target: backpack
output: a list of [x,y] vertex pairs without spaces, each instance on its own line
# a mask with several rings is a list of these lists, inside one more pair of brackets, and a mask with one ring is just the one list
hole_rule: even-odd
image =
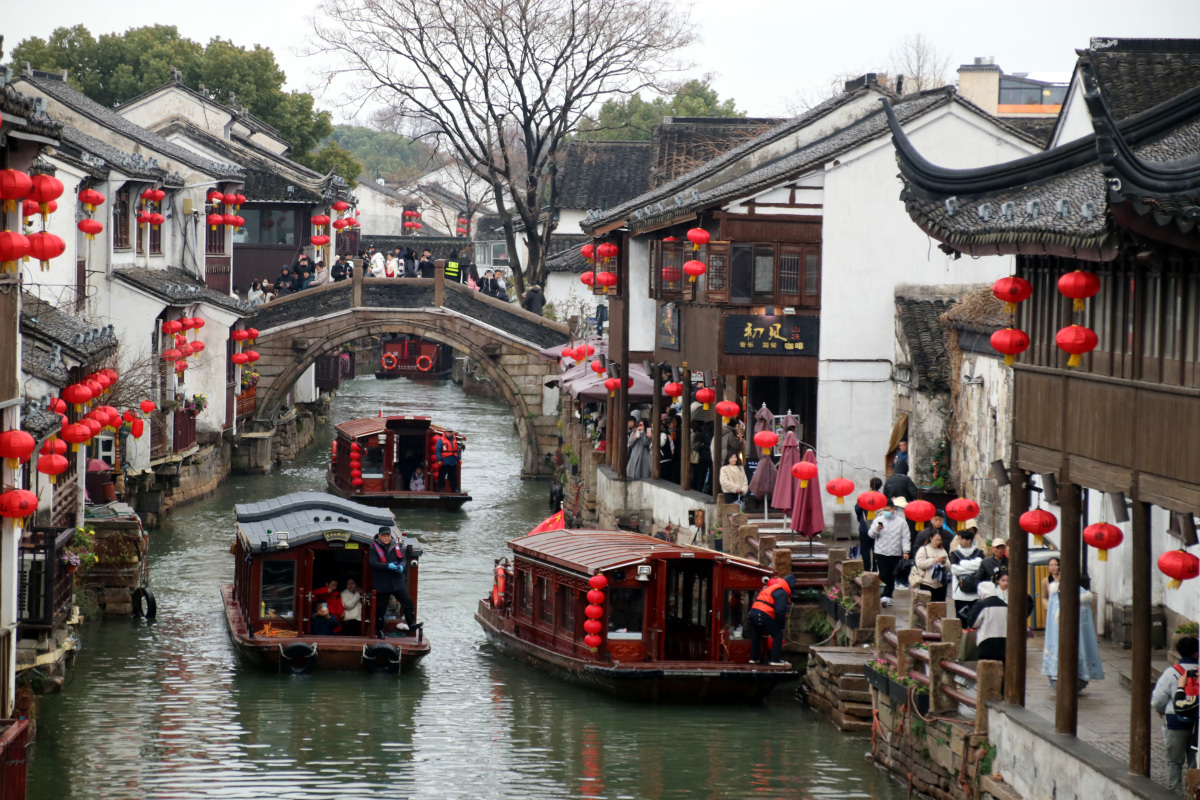
[[1185,676],[1184,685],[1176,688],[1173,699],[1174,715],[1182,720],[1194,722],[1200,717],[1200,679],[1197,668],[1187,669],[1178,664],[1173,667],[1181,676]]

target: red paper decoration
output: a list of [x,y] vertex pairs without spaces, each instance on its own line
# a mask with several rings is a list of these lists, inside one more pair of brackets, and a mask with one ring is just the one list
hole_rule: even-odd
[[37,495],[30,491],[23,489],[15,489],[0,494],[0,517],[14,519],[16,529],[22,528],[22,520],[36,512],[38,504]]
[[1064,295],[1073,299],[1073,310],[1078,311],[1083,311],[1085,307],[1085,300],[1095,295],[1100,287],[1100,278],[1094,273],[1082,270],[1076,270],[1062,275],[1058,282],[1058,290]]
[[322,247],[326,245],[330,242],[330,237],[323,234],[319,234],[311,237],[311,244],[318,247]]
[[89,213],[93,211],[105,202],[104,195],[92,188],[87,188],[79,192],[78,197],[79,201]]
[[77,228],[80,232],[84,233],[87,240],[94,240],[95,236],[103,231],[103,223],[97,220],[89,218],[85,218],[77,223]]
[[1032,294],[1033,288],[1028,280],[1010,275],[995,282],[992,289],[993,296],[1005,303],[1005,313],[1012,313],[1016,312],[1016,304],[1029,298]]
[[618,255],[619,249],[616,245],[610,242],[604,242],[599,245],[595,251],[596,256],[605,260],[606,262]]
[[63,194],[64,188],[63,183],[55,177],[45,174],[32,176],[32,184],[25,197],[38,203],[43,218],[50,212],[49,203],[56,200]]
[[1158,566],[1161,572],[1171,578],[1167,585],[1167,589],[1178,589],[1182,585],[1182,581],[1196,578],[1200,573],[1200,558],[1181,549],[1163,553],[1158,560]]
[[682,280],[683,274],[682,270],[678,267],[674,266],[668,266],[663,268],[661,272],[663,283],[676,283]]
[[71,444],[71,449],[74,453],[79,450],[79,445],[85,443],[91,439],[92,433],[89,427],[80,423],[64,425],[59,435],[65,441]]
[[5,230],[0,233],[0,273],[11,269],[15,272],[17,271],[16,262],[30,254],[30,244],[28,238],[20,233]]
[[49,270],[50,260],[60,256],[65,252],[66,246],[64,241],[57,235],[44,231],[31,234],[27,237],[30,247],[30,255],[39,260],[42,271]]
[[699,246],[708,244],[710,240],[710,234],[702,228],[693,228],[688,231],[686,235],[688,240],[692,243],[694,252],[698,250]]
[[698,260],[688,260],[683,266],[683,271],[689,278],[690,282],[695,283],[698,277],[703,275],[706,271],[706,267],[705,263]]
[[596,283],[603,287],[608,287],[615,286],[618,281],[617,275],[614,272],[602,271],[597,274],[596,279]]
[[322,214],[316,215],[311,218],[311,225],[318,227],[323,227],[329,224],[330,220],[329,216]]
[[92,400],[93,395],[89,388],[82,384],[78,383],[67,386],[62,392],[62,398],[66,401],[73,404],[76,412],[81,411],[82,405]]
[[715,402],[716,394],[712,388],[706,387],[702,387],[695,392],[695,397],[696,401],[702,403],[704,410],[708,410],[711,403]]
[[581,274],[580,279],[582,283],[588,286],[592,286],[594,282],[595,275],[592,271],[588,271]]
[[741,411],[740,406],[735,402],[726,400],[716,404],[715,409],[718,414],[721,415],[724,423],[728,423],[729,419],[739,416]]
[[603,374],[606,370],[606,368],[602,362],[598,360],[590,362],[590,369],[598,375]]
[[1054,530],[1057,526],[1057,518],[1049,512],[1039,508],[1029,511],[1019,516],[1019,524],[1022,530],[1033,535],[1033,542],[1035,547],[1044,547],[1043,537]]
[[961,531],[965,529],[965,522],[978,516],[980,510],[978,505],[975,501],[965,498],[957,498],[946,505],[946,515],[957,522],[957,530]]
[[762,448],[763,456],[769,456],[771,449],[775,447],[779,439],[778,435],[773,431],[767,430],[758,432],[754,435],[753,440],[758,447]]
[[1107,561],[1107,550],[1115,548],[1123,542],[1123,533],[1119,527],[1105,522],[1101,522],[1085,527],[1083,533],[1083,540],[1089,546],[1099,551],[1098,555],[1099,561]]
[[807,461],[800,461],[793,465],[791,472],[794,478],[799,480],[801,489],[807,488],[809,481],[817,478],[818,472],[817,464]]
[[0,433],[0,458],[7,459],[7,466],[11,469],[16,469],[20,464],[28,461],[32,455],[36,442],[32,435],[22,430],[11,430]]
[[854,491],[854,483],[848,479],[840,477],[829,481],[826,486],[826,491],[831,495],[836,497],[836,504],[840,505],[844,505],[844,498]]
[[926,523],[930,521],[936,514],[937,510],[933,503],[925,500],[918,499],[909,503],[904,510],[906,519],[915,523],[915,529],[919,531],[923,530]]
[[1070,355],[1066,367],[1078,367],[1081,360],[1081,355],[1092,351],[1098,344],[1098,335],[1090,329],[1082,326],[1073,324],[1062,329],[1056,334],[1056,343],[1059,348]]
[[151,413],[156,410],[156,404],[151,400],[147,399],[140,402],[140,408],[142,412],[147,414]]
[[664,385],[663,390],[665,395],[674,398],[678,398],[682,396],[683,392],[683,384],[678,382],[671,382]]
[[16,201],[25,197],[32,187],[32,180],[28,174],[14,169],[0,170],[0,201],[2,201],[2,208],[4,212],[12,212],[16,210]]
[[1004,355],[1004,362],[1006,366],[1011,366],[1015,361],[1015,357],[1030,347],[1030,339],[1024,331],[1012,328],[1006,328],[994,332],[990,338],[991,346],[998,352]]
[[870,520],[874,518],[876,512],[885,507],[888,503],[886,496],[879,492],[875,491],[867,491],[859,495],[857,499],[857,505],[862,508],[867,512],[867,519]]

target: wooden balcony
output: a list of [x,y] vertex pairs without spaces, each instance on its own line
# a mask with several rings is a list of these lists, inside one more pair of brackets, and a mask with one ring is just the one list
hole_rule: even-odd
[[61,552],[69,546],[74,536],[74,527],[32,527],[24,530],[19,546],[20,562],[20,578],[18,588],[19,625],[22,630],[53,630],[65,624],[69,616],[73,597],[74,575],[60,559]]
[[243,389],[242,394],[237,397],[237,416],[240,418],[251,414],[255,411],[257,406],[256,387],[252,387],[247,389]]
[[28,719],[0,719],[0,800],[24,800],[26,794],[28,763],[28,756],[32,743],[30,739],[30,723]]

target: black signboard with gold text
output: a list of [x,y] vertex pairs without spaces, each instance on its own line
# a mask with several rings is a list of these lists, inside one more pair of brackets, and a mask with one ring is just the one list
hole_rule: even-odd
[[819,317],[813,316],[727,315],[724,320],[724,354],[776,355],[807,355],[814,356],[818,355]]

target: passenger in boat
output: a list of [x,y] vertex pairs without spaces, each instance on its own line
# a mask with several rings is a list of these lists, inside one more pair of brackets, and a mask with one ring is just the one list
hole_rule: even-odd
[[393,543],[392,530],[387,527],[380,527],[369,552],[369,562],[373,573],[375,592],[375,612],[376,634],[381,639],[384,635],[384,619],[389,599],[395,597],[403,609],[404,620],[399,626],[399,630],[408,631],[411,625],[415,624],[415,612],[414,605],[408,590],[406,571],[408,564],[403,552],[397,543]]
[[342,620],[343,634],[349,636],[362,636],[361,624],[362,598],[357,582],[354,578],[346,578],[346,589],[341,592],[340,599],[344,612]]
[[315,636],[337,635],[341,629],[340,621],[330,613],[329,607],[327,603],[321,603],[317,607],[314,613],[311,624],[311,634]]
[[340,620],[344,617],[344,609],[338,587],[339,585],[337,579],[330,579],[325,586],[317,589],[313,591],[313,599],[319,602],[327,604],[331,615]]
[[783,578],[775,577],[771,578],[757,596],[747,617],[751,633],[751,663],[760,663],[765,654],[764,638],[771,637],[770,654],[770,664],[775,665],[786,665],[782,658],[783,630],[784,632],[791,593],[797,581],[792,574]]
[[420,464],[416,468],[409,485],[409,491],[426,491],[424,468]]

